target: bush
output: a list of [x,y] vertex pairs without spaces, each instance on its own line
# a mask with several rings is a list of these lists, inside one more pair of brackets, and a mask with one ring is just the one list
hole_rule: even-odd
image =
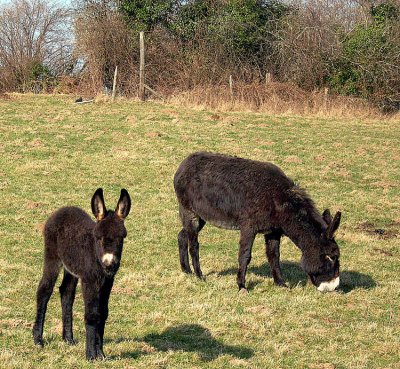
[[376,6],[372,6],[370,10],[370,21],[367,25],[358,24],[353,31],[342,40],[343,53],[335,64],[331,74],[328,79],[328,83],[334,91],[340,94],[358,96],[370,99],[380,105],[385,109],[397,109],[400,102],[400,36],[399,7],[389,3],[383,3]]

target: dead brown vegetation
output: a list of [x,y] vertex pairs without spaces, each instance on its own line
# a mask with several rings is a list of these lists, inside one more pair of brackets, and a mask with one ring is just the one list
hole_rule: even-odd
[[268,84],[236,84],[233,90],[233,97],[230,93],[229,86],[211,86],[195,88],[189,91],[179,92],[172,93],[168,99],[172,103],[209,108],[220,110],[231,110],[235,111],[244,110],[252,110],[277,114],[323,115],[334,117],[359,117],[361,118],[382,116],[378,109],[374,107],[365,100],[361,99],[340,96],[330,95],[324,90],[318,90],[310,92],[301,89],[294,84],[273,82]]

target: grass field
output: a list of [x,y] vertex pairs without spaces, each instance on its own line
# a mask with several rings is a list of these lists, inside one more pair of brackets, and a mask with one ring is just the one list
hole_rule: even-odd
[[[0,368],[230,368],[400,368],[400,188],[400,121],[379,121],[339,120],[290,116],[280,117],[248,112],[240,113],[209,112],[160,104],[123,101],[76,105],[71,97],[31,96],[11,95],[10,99],[0,101]],[[237,294],[236,278],[238,233],[206,226],[200,237],[200,259],[206,282],[181,273],[178,260],[177,236],[180,226],[172,181],[176,168],[186,155],[197,150],[215,151],[276,163],[311,195],[319,209],[341,210],[343,218],[337,236],[341,251],[341,286],[338,292],[322,294],[306,283],[306,276],[299,267],[300,251],[287,239],[283,240],[281,251],[283,274],[291,288],[281,289],[273,285],[266,259],[262,237],[257,237],[247,278],[250,294]],[[79,286],[74,311],[74,331],[78,344],[71,347],[61,341],[61,310],[57,288],[50,301],[45,326],[45,346],[42,350],[33,345],[31,330],[35,312],[35,291],[41,275],[43,254],[42,226],[48,216],[61,205],[77,205],[89,212],[91,196],[98,187],[104,187],[106,204],[114,209],[122,186],[129,189],[134,206],[126,222],[128,232],[122,262],[110,300],[110,314],[105,334],[105,362],[87,363],[84,358],[85,338],[82,299]]]

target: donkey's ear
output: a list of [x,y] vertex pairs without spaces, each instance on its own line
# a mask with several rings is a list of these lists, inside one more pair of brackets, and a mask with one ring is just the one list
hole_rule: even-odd
[[119,218],[124,219],[127,217],[130,211],[131,205],[131,200],[127,190],[123,189],[121,191],[120,198],[117,204],[115,211],[116,214]]
[[104,201],[103,192],[102,188],[98,188],[94,194],[91,201],[91,205],[92,211],[95,217],[98,221],[100,221],[105,218],[106,214],[106,209]]
[[332,217],[329,209],[325,209],[322,215],[323,219],[328,226],[332,221]]
[[334,234],[338,228],[340,224],[341,216],[341,212],[338,211],[335,215],[333,219],[329,225],[326,231],[326,236],[327,234],[328,239],[332,239],[334,236]]

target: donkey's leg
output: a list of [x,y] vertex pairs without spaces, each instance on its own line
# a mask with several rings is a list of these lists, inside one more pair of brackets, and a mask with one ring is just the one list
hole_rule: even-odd
[[98,354],[96,349],[98,338],[98,330],[101,318],[100,317],[99,295],[100,288],[98,285],[99,281],[82,280],[82,289],[85,307],[85,317],[86,339],[86,360],[93,360],[97,358]]
[[181,241],[179,244],[180,249],[181,265],[183,272],[191,272],[188,260],[187,249],[187,245],[189,246],[189,250],[191,257],[194,270],[197,277],[202,278],[202,274],[200,266],[199,257],[199,251],[198,234],[205,225],[205,221],[192,211],[187,210],[180,207],[180,214],[183,226],[183,228],[180,234],[181,236]]
[[43,275],[38,287],[36,296],[37,300],[37,304],[36,319],[33,328],[33,335],[34,343],[39,346],[43,347],[43,329],[47,305],[53,291],[55,283],[57,279],[61,266],[60,260],[51,257],[45,254],[45,258],[44,265]]
[[264,235],[266,247],[266,253],[268,261],[270,265],[271,270],[274,282],[277,286],[287,287],[282,277],[282,274],[280,266],[280,244],[281,232],[274,232],[272,233]]
[[202,278],[203,276],[200,266],[199,257],[199,249],[198,236],[198,232],[194,229],[190,229],[192,230],[188,231],[188,235],[189,251],[191,256],[193,268],[195,273],[198,278]]
[[187,233],[185,229],[183,229],[179,232],[178,237],[179,253],[180,259],[180,263],[182,271],[186,273],[191,273],[191,269],[189,264],[188,253],[188,237]]
[[189,251],[191,256],[193,268],[195,273],[198,278],[202,278],[203,276],[200,266],[199,255],[199,248],[198,235],[201,230],[205,224],[204,220],[197,216],[193,216],[190,221],[188,228],[188,237]]
[[108,308],[109,298],[114,281],[114,278],[106,278],[104,283],[100,291],[100,321],[98,331],[98,341],[96,346],[97,356],[100,357],[105,357],[103,350],[103,341],[105,324],[108,317],[108,312],[109,312]]
[[256,234],[254,231],[247,229],[242,228],[240,235],[240,244],[238,260],[239,262],[239,267],[237,275],[237,283],[240,291],[242,290],[247,291],[245,287],[245,277],[248,265],[251,259],[251,253],[252,247]]
[[59,288],[61,300],[62,310],[63,331],[62,334],[64,341],[71,345],[75,343],[73,337],[72,323],[73,321],[72,315],[72,311],[78,279],[67,271],[68,270],[64,269],[64,275],[62,283]]

